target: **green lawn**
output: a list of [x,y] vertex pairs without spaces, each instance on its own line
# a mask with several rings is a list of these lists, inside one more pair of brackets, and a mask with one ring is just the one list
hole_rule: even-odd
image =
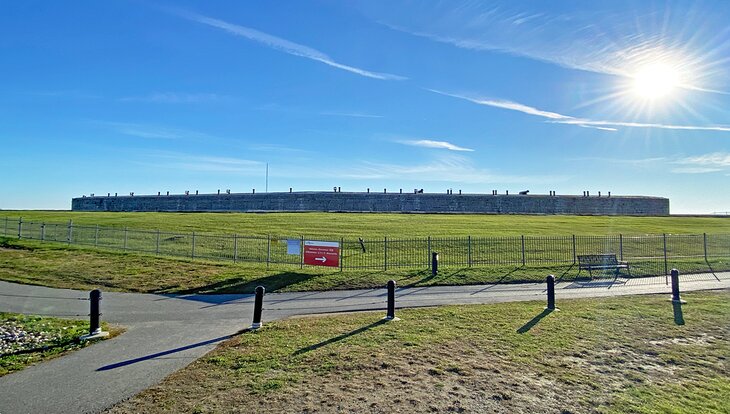
[[411,309],[397,312],[401,321],[382,323],[380,312],[290,319],[266,324],[262,330],[238,335],[198,361],[159,384],[112,409],[111,413],[162,412],[227,412],[242,407],[251,412],[429,412],[690,413],[705,414],[730,412],[730,291],[686,293],[687,304],[676,307],[663,295],[653,295],[559,301],[560,312],[545,312],[540,302]]
[[[214,213],[92,213],[84,212],[2,211],[0,215],[0,226],[4,226],[2,215],[16,218],[22,214],[24,237],[66,240],[69,234],[84,247],[8,237],[0,243],[0,280],[88,290],[95,287],[123,291],[181,293],[194,292],[215,293],[250,292],[259,284],[271,291],[301,291],[381,287],[391,278],[401,286],[451,285],[518,282],[543,280],[548,273],[567,281],[578,277],[578,267],[572,263],[576,254],[621,253],[631,264],[631,275],[639,276],[664,274],[664,232],[668,253],[667,268],[678,268],[682,273],[730,270],[730,219],[719,218],[677,217],[611,217],[401,214],[275,213],[270,214]],[[330,239],[344,238],[341,260],[345,270],[300,267],[300,255],[288,255],[284,237],[239,238],[204,236],[202,230],[223,234],[245,234],[328,235]],[[440,252],[440,273],[433,277],[428,269],[430,252]],[[76,227],[71,231],[64,225],[41,227],[40,221],[60,223],[71,218]],[[126,225],[131,229],[161,229],[180,233],[124,231]],[[16,221],[7,233],[17,234]],[[364,251],[355,236],[363,236]],[[644,233],[659,233],[654,236],[630,236]],[[706,247],[707,261],[703,254],[703,242]],[[184,259],[195,254],[196,260]],[[710,233],[705,240],[701,233]]]
[[[105,290],[153,293],[250,293],[259,285],[265,286],[268,291],[315,291],[339,289],[381,288],[392,278],[400,286],[420,287],[425,286],[543,281],[548,274],[553,274],[560,280],[572,280],[578,277],[578,267],[573,265],[559,264],[550,266],[514,265],[467,267],[443,267],[435,277],[426,269],[356,269],[343,272],[322,268],[272,264],[268,270],[266,264],[221,262],[160,256],[36,241],[0,238],[0,280],[62,288],[88,290],[99,288]],[[730,257],[711,259],[709,263],[696,259],[671,259],[669,268],[677,268],[683,273],[708,271],[710,265],[716,271],[730,269]],[[663,274],[663,261],[633,262],[633,275]],[[581,277],[587,274],[583,270]]]
[[[0,376],[20,370],[28,366],[54,358],[89,345],[94,341],[79,341],[79,337],[88,333],[89,327],[88,321],[64,319],[49,317],[0,312],[0,329],[8,335],[21,336],[23,339],[0,338]],[[110,333],[113,337],[121,332],[119,328],[115,328]],[[107,332],[110,328],[106,323],[102,323],[102,328]]]
[[297,236],[302,235],[317,236],[378,238],[387,237],[506,236],[533,235],[596,235],[619,234],[631,235],[672,233],[677,234],[730,233],[730,218],[682,217],[569,216],[438,214],[327,213],[119,213],[52,211],[0,211],[0,227],[5,216],[14,219],[21,217],[26,221],[40,221],[62,223],[73,220],[74,224],[126,227],[137,229],[189,232],[201,232],[223,234]]

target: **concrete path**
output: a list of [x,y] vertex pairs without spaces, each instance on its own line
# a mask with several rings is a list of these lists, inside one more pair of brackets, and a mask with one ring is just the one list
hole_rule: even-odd
[[[99,412],[159,382],[168,375],[182,368],[214,348],[216,344],[251,325],[253,295],[163,295],[120,293],[103,293],[102,308],[103,320],[126,327],[127,331],[118,337],[102,342],[67,355],[0,378],[0,414],[23,413],[68,413]],[[298,315],[367,310],[383,310],[386,305],[386,289],[268,294],[264,302],[264,322]],[[396,307],[409,307],[539,300],[545,300],[545,285],[534,283],[397,289]],[[88,292],[56,289],[0,282],[0,311],[68,317],[85,319],[88,311]],[[556,286],[556,300],[560,307],[560,299],[671,292],[664,277],[626,279],[603,279],[581,282],[559,282]],[[680,276],[682,291],[730,288],[730,272]]]

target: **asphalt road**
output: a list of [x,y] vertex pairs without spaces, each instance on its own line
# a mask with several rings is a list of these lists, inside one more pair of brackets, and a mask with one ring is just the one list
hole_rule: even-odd
[[[219,343],[251,325],[253,309],[253,295],[167,295],[116,293],[103,293],[102,306],[103,320],[126,327],[127,331],[118,337],[98,343],[67,355],[0,378],[0,414],[23,413],[70,413],[99,412],[157,383],[211,350]],[[372,310],[384,310],[386,306],[386,289],[267,294],[264,301],[264,323],[296,315]],[[545,300],[545,283],[411,288],[396,289],[396,304],[397,308],[456,304],[466,304]],[[0,282],[0,311],[86,319],[88,312],[88,292],[57,289]],[[563,282],[555,285],[558,307],[561,299],[672,292],[664,277],[604,279],[582,282]],[[730,288],[730,272],[680,276],[682,291]]]

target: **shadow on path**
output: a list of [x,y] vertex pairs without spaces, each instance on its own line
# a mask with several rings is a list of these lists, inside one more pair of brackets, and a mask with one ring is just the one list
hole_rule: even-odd
[[471,295],[476,295],[501,284],[514,273],[519,270],[524,268],[524,266],[519,266],[502,275],[499,279],[493,282],[489,283],[487,287],[471,293]]
[[681,302],[676,302],[672,302],[673,307],[674,321],[676,325],[684,325],[685,323],[684,319],[683,318],[682,306]]
[[[157,358],[179,352],[198,347],[221,342],[235,336],[233,335],[226,335],[220,337],[177,348],[172,349],[145,356],[124,361],[100,367],[95,371],[105,371],[114,369]],[[236,333],[238,334],[248,332],[249,328]]]
[[528,322],[517,330],[517,334],[518,333],[522,334],[527,332],[541,321],[544,317],[553,312],[553,310],[548,309],[544,309],[542,312],[534,317]]
[[362,333],[371,329],[377,326],[387,323],[388,321],[382,319],[368,325],[321,342],[298,350],[293,353],[294,356],[303,354],[320,348],[340,341],[355,335]]

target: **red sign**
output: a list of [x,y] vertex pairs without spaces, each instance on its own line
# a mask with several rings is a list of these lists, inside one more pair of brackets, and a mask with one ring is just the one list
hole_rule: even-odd
[[339,263],[340,247],[338,242],[316,241],[304,241],[304,264],[315,266],[323,266],[338,267]]

